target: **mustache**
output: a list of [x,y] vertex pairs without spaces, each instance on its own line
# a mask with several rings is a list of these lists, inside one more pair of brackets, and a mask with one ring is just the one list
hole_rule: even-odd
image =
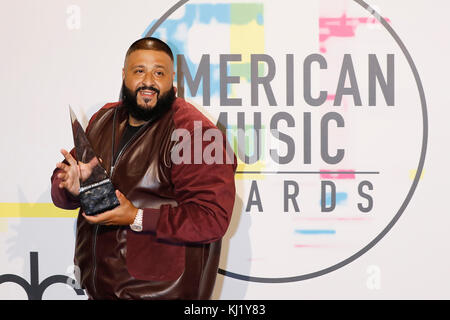
[[[123,103],[123,107],[128,111],[130,115],[134,117],[135,119],[147,121],[151,119],[157,119],[168,110],[170,109],[172,105],[176,98],[176,92],[173,86],[169,91],[160,95],[160,90],[152,85],[146,86],[143,85],[134,91],[130,90],[123,81],[122,86],[120,93],[120,99]],[[150,109],[146,109],[141,107],[137,104],[136,97],[139,90],[151,90],[157,93],[157,102],[155,106]]]
[[153,91],[157,93],[158,97],[160,93],[160,90],[153,86],[143,86],[141,87],[140,87],[135,91],[136,95],[139,91],[146,90]]

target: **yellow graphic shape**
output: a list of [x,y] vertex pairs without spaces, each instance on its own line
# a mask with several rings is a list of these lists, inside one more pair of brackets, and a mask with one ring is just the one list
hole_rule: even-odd
[[[242,60],[230,63],[230,75],[240,77],[240,82],[245,82],[250,83],[251,77],[251,54],[263,54],[265,45],[264,25],[257,22],[257,17],[256,12],[262,14],[263,7],[259,4],[243,4],[232,6],[232,16],[236,21],[230,25],[230,54],[240,54]],[[239,97],[236,91],[239,84],[230,84],[230,97],[234,98]],[[258,67],[258,75],[262,76],[264,73],[265,64],[259,62]],[[243,21],[248,19],[248,17],[254,17],[244,25]]]
[[256,173],[241,173],[244,172],[254,172],[263,171],[266,165],[264,161],[259,160],[253,164],[246,164],[238,159],[238,165],[236,170],[237,172],[235,176],[235,179],[240,180],[260,180],[265,179],[265,175],[264,174]]
[[65,210],[58,208],[52,203],[0,203],[0,218],[66,218],[75,218],[78,214],[78,210]]
[[[413,169],[409,171],[409,177],[411,180],[415,180],[414,179],[417,173],[417,169]],[[423,177],[425,172],[426,171],[422,170],[419,180],[421,180]]]
[[248,24],[244,25],[230,25],[230,54],[242,54],[242,59],[239,63],[249,64],[251,60],[250,59],[250,54],[260,54],[264,53],[264,26],[259,24],[255,20],[251,20]]
[[[256,162],[252,164],[247,164],[239,158],[238,153],[237,126],[232,126],[227,129],[227,138],[233,148],[234,153],[235,152],[238,163],[236,170],[235,180],[260,180],[265,178],[265,175],[261,173],[246,173],[249,172],[258,172],[263,171],[266,167],[266,162],[260,159]],[[245,143],[248,147],[250,144],[250,138],[246,137]],[[253,126],[247,125],[245,130],[252,130]],[[263,125],[261,129],[263,132],[265,128]],[[261,143],[264,145],[264,138]]]

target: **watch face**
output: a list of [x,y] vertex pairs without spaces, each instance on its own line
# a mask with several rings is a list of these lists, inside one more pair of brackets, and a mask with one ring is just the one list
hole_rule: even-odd
[[133,231],[138,232],[142,231],[142,226],[138,225],[134,225],[134,224],[129,227],[133,230]]

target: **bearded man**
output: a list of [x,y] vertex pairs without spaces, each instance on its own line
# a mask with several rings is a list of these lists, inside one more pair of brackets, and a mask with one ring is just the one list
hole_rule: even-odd
[[[108,103],[92,116],[86,130],[87,136],[99,160],[108,173],[115,188],[120,205],[114,209],[89,217],[81,209],[78,216],[74,262],[81,272],[79,281],[91,299],[209,299],[212,295],[219,263],[221,242],[230,222],[235,198],[234,174],[236,169],[236,157],[229,152],[225,135],[214,134],[216,147],[212,153],[215,161],[195,161],[208,147],[211,142],[206,139],[196,141],[194,132],[200,127],[202,135],[209,130],[219,129],[191,104],[176,96],[174,85],[174,58],[171,50],[167,44],[157,38],[143,38],[133,43],[127,51],[122,74],[123,81],[120,102]],[[60,208],[73,209],[80,207],[79,195],[80,183],[89,176],[89,165],[76,161],[74,149],[70,153],[63,149],[64,162],[58,163],[51,178],[52,186],[51,193],[54,204]],[[173,155],[174,149],[179,151],[183,162]],[[217,141],[223,147],[217,150]]]

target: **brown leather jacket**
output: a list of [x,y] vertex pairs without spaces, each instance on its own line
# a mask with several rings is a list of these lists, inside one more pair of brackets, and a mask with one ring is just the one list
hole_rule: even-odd
[[[193,134],[195,121],[201,121],[202,132],[215,127],[203,114],[182,99],[177,98],[171,108],[155,123],[146,126],[126,146],[116,161],[111,177],[113,183],[136,207],[143,208],[143,232],[134,232],[127,226],[90,225],[81,215],[78,216],[75,255],[74,261],[81,271],[81,285],[92,299],[210,299],[213,290],[219,262],[222,238],[228,227],[233,209],[235,194],[234,173],[236,169],[236,159],[233,154],[232,164],[200,164],[173,164],[170,153],[176,142],[170,138],[175,129],[182,129]],[[111,175],[112,145],[117,146],[127,122],[128,114],[118,102],[106,105],[91,118],[86,132],[96,153],[102,160],[102,164]],[[52,176],[52,199],[56,206],[67,209],[78,208],[79,202],[64,189],[58,189],[57,168]],[[202,150],[211,142],[202,141]],[[222,135],[224,144],[227,139]],[[115,129],[113,123],[115,113]]]

